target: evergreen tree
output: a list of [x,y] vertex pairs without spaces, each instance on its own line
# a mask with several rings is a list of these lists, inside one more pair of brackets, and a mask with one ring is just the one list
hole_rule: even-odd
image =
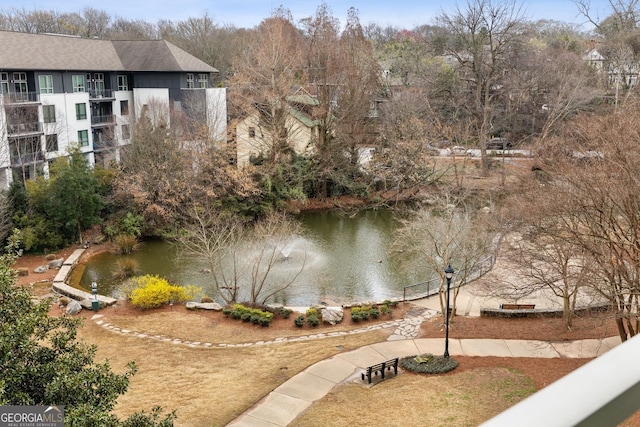
[[150,414],[138,413],[123,421],[111,413],[118,397],[127,391],[130,377],[134,375],[137,369],[134,362],[130,362],[124,374],[113,373],[108,361],[101,364],[94,362],[96,347],[78,342],[76,338],[81,319],[63,316],[49,317],[50,300],[35,302],[27,288],[16,285],[16,272],[10,268],[15,256],[10,254],[16,249],[17,237],[15,232],[9,240],[8,253],[0,256],[0,371],[2,375],[0,382],[0,405],[57,405],[65,407],[65,426],[171,426],[176,415],[172,413],[160,420],[160,408],[153,408]]

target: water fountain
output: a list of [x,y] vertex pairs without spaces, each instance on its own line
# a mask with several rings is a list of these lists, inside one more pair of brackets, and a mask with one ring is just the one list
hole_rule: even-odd
[[[277,298],[278,302],[294,305],[306,305],[323,301],[343,303],[401,297],[404,286],[423,281],[430,273],[419,260],[409,267],[404,269],[388,252],[397,223],[390,212],[380,211],[362,212],[351,219],[328,212],[320,212],[301,215],[300,219],[307,231],[306,235],[284,242],[274,242],[274,254],[278,260],[272,264],[269,280],[277,284],[298,273],[294,284]],[[192,258],[178,258],[176,248],[164,241],[146,242],[143,250],[133,255],[144,274],[159,274],[174,283],[202,287],[209,296],[214,295],[212,272],[206,272],[209,267]],[[109,295],[115,294],[120,282],[112,280],[111,273],[118,256],[110,254],[103,254],[87,263],[83,276],[79,281],[80,286],[90,287],[91,281],[97,281],[101,289]],[[239,259],[252,259],[259,248],[241,248]],[[247,286],[246,280],[238,282],[238,286]]]

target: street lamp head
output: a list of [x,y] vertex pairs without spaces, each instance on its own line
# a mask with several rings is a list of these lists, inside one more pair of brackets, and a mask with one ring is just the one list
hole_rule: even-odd
[[444,269],[445,276],[447,279],[451,279],[452,278],[454,273],[454,269],[449,264],[445,270]]

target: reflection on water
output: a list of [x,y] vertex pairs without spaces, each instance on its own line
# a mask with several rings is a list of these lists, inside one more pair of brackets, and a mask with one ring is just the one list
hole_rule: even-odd
[[[318,212],[301,214],[299,218],[308,233],[291,241],[281,248],[282,259],[275,263],[269,277],[272,281],[281,283],[304,267],[292,286],[276,297],[274,301],[292,305],[306,305],[320,302],[343,303],[401,297],[404,286],[427,280],[432,275],[422,267],[419,260],[401,263],[389,253],[393,235],[399,224],[390,211],[365,211],[353,217],[340,216],[332,212]],[[207,295],[215,296],[212,277],[196,259],[177,258],[177,248],[163,241],[150,241],[145,243],[144,248],[132,256],[138,261],[141,274],[157,274],[173,283],[200,286]],[[108,254],[100,254],[89,261],[82,271],[75,272],[75,278],[81,286],[89,289],[92,281],[98,282],[100,294],[116,295],[120,282],[112,278],[112,271],[119,256]]]

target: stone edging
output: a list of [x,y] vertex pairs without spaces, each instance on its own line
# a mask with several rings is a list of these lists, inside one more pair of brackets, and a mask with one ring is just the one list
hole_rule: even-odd
[[292,337],[281,337],[266,341],[261,341],[245,343],[216,343],[184,340],[177,338],[168,337],[163,335],[156,335],[118,327],[109,323],[104,315],[96,314],[91,318],[96,324],[108,330],[108,331],[138,338],[151,339],[178,345],[184,345],[194,348],[236,348],[254,346],[258,346],[305,341],[358,334],[371,331],[384,329],[396,326],[396,331],[388,339],[388,341],[411,339],[416,338],[422,322],[438,313],[431,310],[426,310],[421,315],[385,322],[347,331],[331,332]]
[[85,249],[76,249],[63,263],[55,277],[52,284],[52,290],[55,292],[78,301],[86,308],[91,308],[91,301],[96,299],[100,302],[100,306],[107,306],[115,304],[117,300],[113,298],[101,295],[94,296],[93,294],[70,286],[66,283],[71,272],[79,260]]

